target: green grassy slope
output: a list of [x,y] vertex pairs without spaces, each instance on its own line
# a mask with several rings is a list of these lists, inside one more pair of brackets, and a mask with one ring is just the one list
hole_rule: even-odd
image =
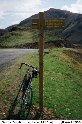
[[0,37],[0,46],[4,47],[5,46],[12,47],[18,45],[26,44],[27,43],[31,43],[32,41],[32,32],[30,31],[23,31],[19,30],[17,31],[7,32],[6,34]]
[[[30,30],[26,30],[22,29],[24,30],[18,30],[10,32],[5,33],[3,36],[0,36],[0,47],[14,47],[18,46],[18,47],[22,46],[26,46],[26,44],[31,43],[39,42],[38,41],[38,31],[36,30],[32,30],[28,29]],[[59,40],[63,39],[52,31],[45,31],[44,34],[44,40],[45,42]]]
[[[61,119],[61,118],[66,119],[80,119],[82,120],[82,79],[82,55],[82,50],[70,49],[54,49],[49,51],[51,52],[48,54],[45,53],[44,56],[44,107],[51,108],[53,111],[54,115]],[[6,116],[8,110],[10,105],[13,101],[17,93],[19,87],[20,81],[22,78],[24,74],[25,70],[25,68],[24,68],[21,70],[18,69],[21,62],[25,62],[30,63],[33,65],[38,66],[38,54],[28,54],[30,55],[25,55],[22,57],[12,62],[13,64],[13,65],[3,72],[0,73],[0,80],[1,78],[0,85],[0,119]],[[38,79],[34,79],[33,82],[33,104],[38,105],[39,100],[38,91]]]

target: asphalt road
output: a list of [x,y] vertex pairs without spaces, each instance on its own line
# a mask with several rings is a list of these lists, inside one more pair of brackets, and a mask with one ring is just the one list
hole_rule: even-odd
[[12,60],[19,57],[24,54],[29,53],[36,52],[39,50],[35,49],[0,49],[0,71],[4,70],[6,68],[10,65],[11,65],[11,60]]

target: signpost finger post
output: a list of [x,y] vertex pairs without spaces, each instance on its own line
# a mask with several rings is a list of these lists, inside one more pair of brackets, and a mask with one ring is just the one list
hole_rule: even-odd
[[40,112],[43,111],[43,59],[44,47],[44,43],[43,39],[44,35],[44,16],[43,12],[40,12],[39,15],[39,108]]
[[39,31],[39,111],[42,112],[43,110],[43,59],[44,47],[44,43],[43,39],[44,35],[44,13],[43,12],[39,12],[39,18],[37,19],[32,19],[32,28],[34,29],[38,29]]
[[39,12],[39,18],[37,19],[32,19],[32,28],[34,29],[38,29],[39,31],[39,109],[41,113],[43,110],[43,60],[44,46],[44,40],[43,42],[44,34],[44,29],[59,29],[64,28],[64,19],[44,19],[44,13],[43,12]]

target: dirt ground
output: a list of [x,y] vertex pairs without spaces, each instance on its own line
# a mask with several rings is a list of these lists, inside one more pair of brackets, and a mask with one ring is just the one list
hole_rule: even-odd
[[43,108],[43,112],[41,113],[39,112],[39,108],[38,107],[33,105],[30,111],[30,113],[28,119],[31,120],[60,120],[60,118],[54,115],[51,109]]

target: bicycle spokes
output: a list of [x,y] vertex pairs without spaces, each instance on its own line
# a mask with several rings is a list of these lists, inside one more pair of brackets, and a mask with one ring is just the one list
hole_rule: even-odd
[[32,102],[32,90],[30,86],[29,89],[28,87],[22,99],[21,104],[20,117],[22,119],[26,119],[29,113]]

